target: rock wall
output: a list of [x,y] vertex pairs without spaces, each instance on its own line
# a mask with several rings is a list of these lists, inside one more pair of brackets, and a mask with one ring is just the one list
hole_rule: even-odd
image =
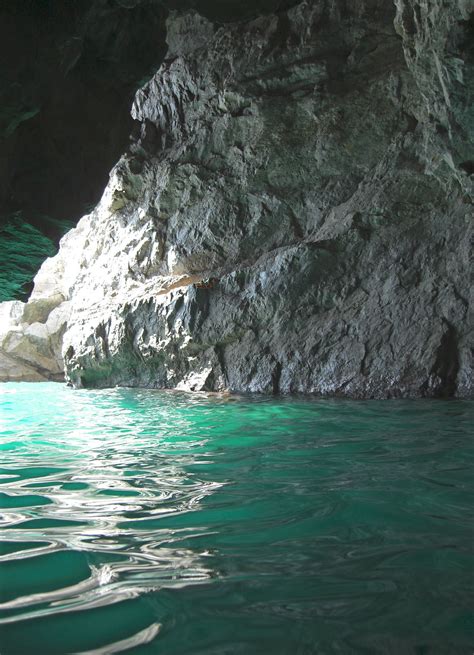
[[61,295],[57,298],[51,297],[26,304],[19,301],[11,301],[0,303],[0,381],[64,381],[64,364],[61,352],[63,335],[66,328],[68,315],[68,304]]
[[100,204],[63,238],[58,256],[46,262],[37,277],[30,304],[57,298],[66,300],[53,311],[63,312],[63,354],[67,377],[75,386],[96,387],[116,385],[267,392],[306,392],[357,397],[470,395],[472,391],[472,333],[469,318],[469,253],[474,201],[474,3],[470,0],[396,0],[396,6],[381,0],[322,0],[318,3],[304,2],[284,12],[247,23],[217,26],[195,13],[171,14],[167,27],[168,56],[154,77],[137,93],[132,111],[135,127],[128,150],[113,169]]

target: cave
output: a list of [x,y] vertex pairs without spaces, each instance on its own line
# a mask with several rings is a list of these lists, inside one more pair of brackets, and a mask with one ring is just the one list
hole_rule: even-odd
[[469,458],[472,454],[473,368],[471,264],[474,193],[474,4],[436,0],[17,0],[0,4],[0,417],[2,540],[0,544],[0,651],[5,655],[100,653],[467,653],[471,645],[465,618],[472,593]]

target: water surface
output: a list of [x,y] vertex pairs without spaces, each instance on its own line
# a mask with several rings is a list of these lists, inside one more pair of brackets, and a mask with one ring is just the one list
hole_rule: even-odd
[[0,386],[0,654],[62,655],[67,653],[208,654],[316,654],[375,653],[412,654],[473,653],[472,610],[472,446],[471,427],[474,403],[463,401],[352,401],[204,396],[141,390],[74,391],[60,384],[5,384]]

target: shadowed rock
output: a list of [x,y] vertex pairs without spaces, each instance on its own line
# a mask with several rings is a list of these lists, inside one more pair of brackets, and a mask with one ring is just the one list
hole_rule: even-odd
[[[195,13],[172,14],[168,22],[168,56],[154,77],[137,93],[131,114],[136,122],[130,147],[115,166],[99,205],[63,238],[59,254],[45,264],[38,275],[32,299],[63,296],[71,308],[62,344],[67,378],[78,387],[121,385],[280,393],[306,392],[357,397],[469,395],[472,391],[471,340],[469,328],[469,241],[473,212],[473,180],[465,163],[474,160],[472,105],[468,101],[473,88],[472,22],[466,2],[447,8],[440,2],[397,0],[396,8],[380,0],[302,3],[289,10],[244,24],[217,26]],[[219,281],[211,286],[201,282],[213,278]]]

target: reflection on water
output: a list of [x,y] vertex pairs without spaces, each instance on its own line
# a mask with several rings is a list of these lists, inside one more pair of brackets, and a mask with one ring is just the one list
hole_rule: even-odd
[[209,396],[139,390],[73,391],[60,384],[5,384],[0,387],[0,653],[38,653],[39,639],[45,653],[378,653],[470,653],[469,615],[472,586],[472,527],[469,510],[472,402],[386,401],[361,402]]

